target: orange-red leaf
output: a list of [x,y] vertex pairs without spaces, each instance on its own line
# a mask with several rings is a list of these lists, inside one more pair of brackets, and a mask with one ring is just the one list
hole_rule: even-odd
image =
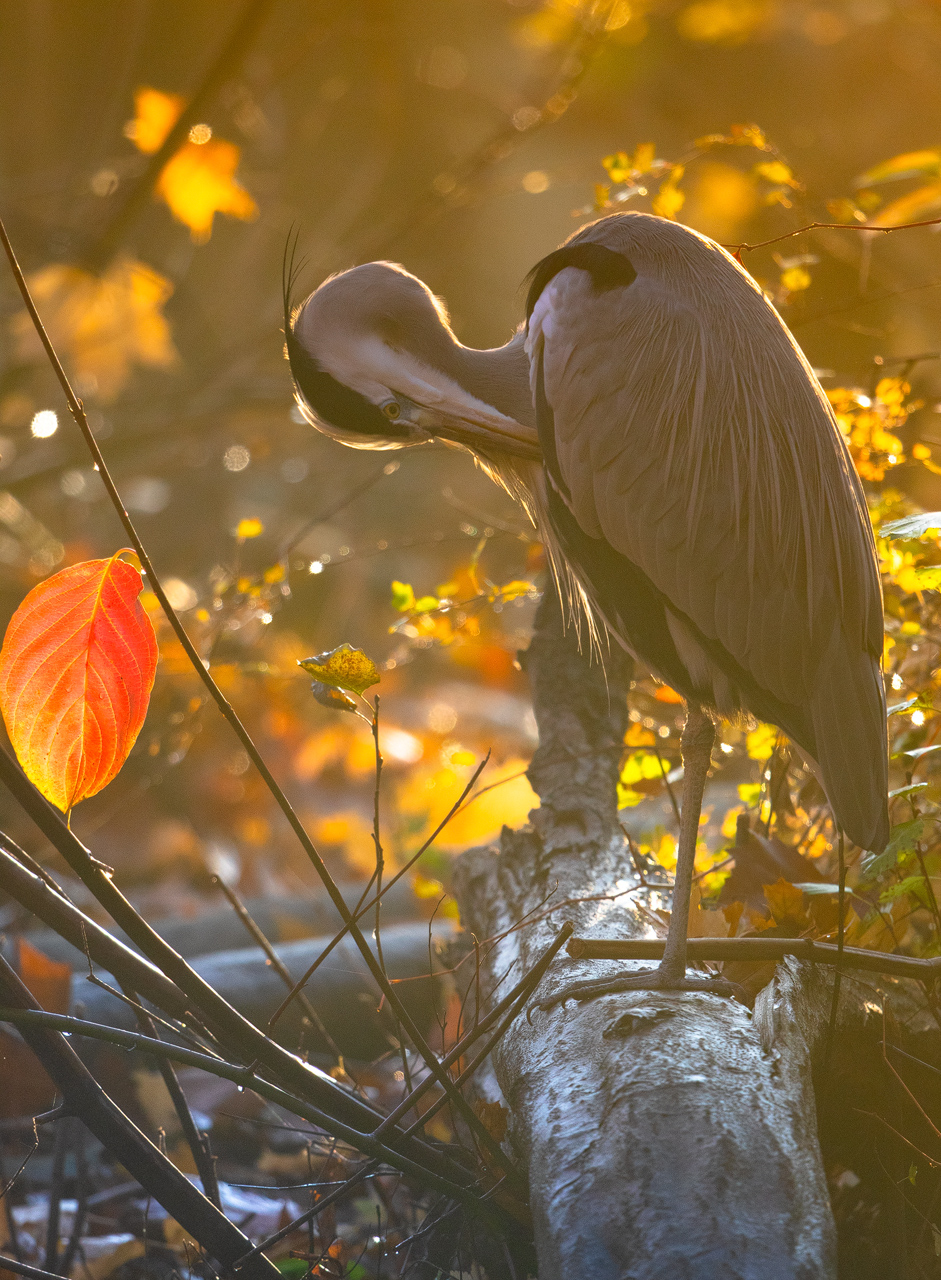
[[155,674],[157,647],[153,626],[138,598],[143,587],[140,573],[130,565],[114,557],[73,565],[42,582],[27,595],[10,621],[0,653],[0,707],[15,753],[28,777],[52,803],[64,811],[104,788],[117,774],[134,744],[144,721]]

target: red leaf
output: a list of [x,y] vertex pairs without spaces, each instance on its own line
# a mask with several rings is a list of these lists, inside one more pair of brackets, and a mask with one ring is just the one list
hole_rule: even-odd
[[60,571],[30,591],[10,621],[0,653],[0,707],[15,753],[26,774],[49,801],[64,811],[104,788],[117,774],[134,744],[144,721],[155,674],[157,647],[153,626],[138,599],[143,584],[139,571],[116,557],[88,561]]

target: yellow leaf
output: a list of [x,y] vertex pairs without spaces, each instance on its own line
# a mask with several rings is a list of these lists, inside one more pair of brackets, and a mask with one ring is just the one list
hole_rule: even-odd
[[812,277],[804,266],[796,266],[787,269],[781,273],[781,284],[789,292],[798,292],[808,288],[812,282]]
[[525,580],[513,580],[498,588],[497,594],[505,601],[511,601],[522,596],[526,595],[533,590],[533,584]]
[[[155,195],[164,200],[175,217],[189,227],[193,241],[202,244],[210,239],[214,214],[218,212],[249,221],[258,215],[257,205],[249,194],[234,178],[240,157],[240,150],[234,143],[215,138],[207,131],[205,137],[185,142],[163,168],[155,188]],[[185,99],[145,86],[135,93],[135,117],[124,129],[140,151],[150,154],[158,151],[183,109]]]
[[931,451],[929,447],[919,442],[912,445],[910,452],[912,457],[919,461],[923,461],[931,458]]
[[919,173],[941,176],[941,149],[929,149],[901,154],[875,166],[858,178],[855,184],[858,187],[866,187],[886,181],[912,176]]
[[612,182],[617,184],[624,182],[631,172],[632,166],[631,158],[623,150],[603,158],[602,165],[607,171]]
[[146,154],[153,154],[159,149],[184,108],[185,99],[178,95],[165,93],[150,87],[142,87],[135,92],[135,117],[125,127],[125,136],[131,139],[139,150]]
[[259,211],[254,199],[235,179],[234,175],[239,163],[240,150],[234,143],[214,138],[201,145],[188,141],[168,162],[161,174],[155,189],[157,195],[165,201],[175,217],[190,228],[191,237],[195,243],[205,243],[210,239],[215,212],[219,212],[247,221],[257,217]]
[[263,577],[266,584],[274,584],[283,581],[286,576],[286,570],[283,563],[278,563],[265,570]]
[[774,725],[762,724],[748,734],[746,738],[747,751],[750,758],[759,761],[764,761],[770,758],[774,751],[779,731]]
[[427,613],[436,610],[440,604],[439,600],[434,595],[426,595],[415,600],[412,606],[412,611],[417,614]]
[[653,142],[647,143],[639,144],[634,155],[632,165],[634,171],[639,174],[650,172],[655,156],[655,146]]
[[328,686],[349,691],[360,695],[380,680],[376,666],[364,652],[345,643],[332,650],[298,662],[300,666],[319,682]]
[[256,518],[247,518],[241,520],[238,524],[235,532],[235,536],[240,539],[251,539],[260,535],[264,529],[262,522]]
[[416,872],[411,879],[412,887],[416,897],[421,900],[442,897],[445,893],[445,888],[439,880],[426,876],[420,872]]
[[920,566],[913,570],[917,590],[930,589],[937,589],[941,584],[941,566]]
[[685,202],[685,194],[678,189],[678,184],[684,174],[684,167],[676,164],[666,180],[662,183],[658,193],[651,203],[652,210],[657,215],[674,221],[677,214]]
[[869,219],[870,224],[874,226],[889,226],[919,220],[925,215],[941,210],[941,180],[920,187],[890,203]]
[[754,173],[772,183],[794,186],[799,185],[794,181],[792,172],[789,166],[780,160],[767,161],[754,165]]
[[649,730],[643,727],[641,723],[638,722],[631,725],[624,737],[624,743],[629,746],[636,747],[653,746],[656,741],[655,735]]
[[[94,395],[103,402],[113,401],[127,383],[135,364],[167,369],[177,362],[178,354],[172,341],[170,327],[161,310],[174,291],[171,283],[147,265],[124,257],[115,260],[101,277],[67,264],[51,264],[30,275],[28,283],[49,335],[74,373],[80,394]],[[24,361],[47,359],[27,312],[16,313],[10,322],[17,358]]]
[[770,6],[762,0],[699,0],[681,11],[676,20],[676,24],[681,36],[691,41],[736,45],[745,42],[765,24],[768,18]]

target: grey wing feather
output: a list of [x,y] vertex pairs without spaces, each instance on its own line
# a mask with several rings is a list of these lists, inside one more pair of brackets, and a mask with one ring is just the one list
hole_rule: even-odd
[[[879,575],[864,497],[825,397],[782,322],[746,274],[715,246],[687,232],[694,247],[645,271],[645,246],[606,241],[629,256],[639,274],[631,287],[595,292],[585,271],[565,269],[549,284],[532,317],[530,342],[543,345],[544,394],[552,409],[556,451],[572,514],[589,536],[602,537],[643,571],[667,600],[779,701],[806,710],[814,726],[814,747],[831,797],[853,837],[871,848],[884,838],[886,770],[884,695],[879,667],[883,630]],[[872,793],[864,804],[858,790]]]

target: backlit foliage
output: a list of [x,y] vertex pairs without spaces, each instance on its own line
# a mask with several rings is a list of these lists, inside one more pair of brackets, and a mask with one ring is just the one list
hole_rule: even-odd
[[[177,219],[189,227],[193,241],[198,244],[205,243],[211,236],[214,217],[217,211],[242,220],[251,220],[258,216],[258,208],[253,198],[235,178],[240,159],[240,148],[231,142],[214,137],[208,125],[196,124],[189,132],[189,138],[173,155],[162,170],[155,191]],[[186,105],[182,98],[147,87],[138,90],[135,96],[135,116],[126,127],[125,132],[139,150],[147,154],[157,152]]]
[[[173,292],[171,283],[147,264],[120,256],[99,276],[77,266],[54,263],[39,269],[29,277],[30,288],[51,339],[67,358],[81,394],[94,396],[104,403],[113,401],[125,386],[135,365],[161,369],[171,368],[179,359],[163,309]],[[30,317],[22,310],[10,322],[17,355],[20,360],[35,362],[46,358]]]

